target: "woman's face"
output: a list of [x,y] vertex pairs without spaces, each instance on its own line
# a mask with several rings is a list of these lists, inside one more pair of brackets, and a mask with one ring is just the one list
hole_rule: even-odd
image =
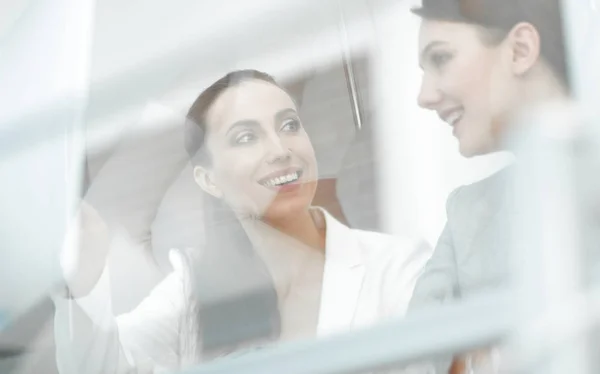
[[195,167],[195,179],[206,191],[217,197],[222,198],[238,213],[255,215],[271,219],[284,219],[310,206],[316,189],[317,177],[317,167],[313,147],[300,121],[295,104],[288,94],[275,85],[259,80],[250,80],[229,88],[218,97],[207,113],[206,122],[208,127],[206,143],[210,158],[210,164],[206,168]]
[[418,101],[421,107],[436,111],[441,119],[453,127],[453,134],[458,140],[461,154],[468,157],[487,153],[496,150],[509,110],[518,96],[518,85],[503,52],[502,43],[496,46],[484,43],[481,30],[475,26],[459,23],[429,20],[424,20],[421,27],[419,39],[419,61],[424,73]]

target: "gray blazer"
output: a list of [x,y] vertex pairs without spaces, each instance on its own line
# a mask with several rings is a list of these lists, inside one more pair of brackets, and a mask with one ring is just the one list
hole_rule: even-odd
[[450,300],[468,296],[501,286],[507,282],[508,262],[508,252],[506,246],[506,235],[502,235],[500,214],[506,207],[504,203],[506,199],[503,183],[506,173],[502,171],[474,184],[460,187],[452,192],[447,201],[447,223],[439,239],[433,254],[416,285],[410,305],[411,310],[434,304],[441,304]]
[[[416,284],[409,308],[409,313],[424,307],[428,307],[501,287],[508,282],[508,252],[506,244],[506,235],[502,235],[501,225],[504,209],[507,209],[504,180],[507,173],[502,171],[474,184],[460,187],[452,192],[447,201],[447,222],[432,256]],[[437,374],[447,374],[451,361],[451,356],[437,358],[434,363]]]
[[[413,296],[409,305],[409,313],[424,307],[443,304],[454,299],[464,298],[508,286],[509,278],[509,249],[506,223],[518,213],[518,208],[512,205],[507,182],[512,168],[509,167],[479,182],[456,189],[447,200],[447,223],[442,233],[432,256],[415,286]],[[600,240],[600,233],[589,229],[584,234],[584,256],[585,261],[584,278],[587,284],[600,282],[600,249],[597,244]],[[435,363],[437,373],[447,373],[451,357],[444,357]],[[597,349],[600,345],[600,332],[598,328],[590,337],[590,343]],[[594,367],[600,368],[600,360],[593,360]]]

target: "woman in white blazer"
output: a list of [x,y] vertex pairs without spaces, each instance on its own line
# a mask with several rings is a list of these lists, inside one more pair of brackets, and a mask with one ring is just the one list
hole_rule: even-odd
[[[107,245],[75,246],[75,261],[65,261],[65,275],[71,298],[55,296],[57,360],[60,373],[143,373],[176,371],[210,359],[277,341],[322,336],[367,326],[384,319],[404,315],[418,275],[430,255],[429,247],[416,241],[348,228],[323,210],[311,206],[317,183],[317,167],[313,148],[303,128],[292,99],[268,74],[246,70],[231,73],[217,81],[200,95],[190,109],[186,126],[186,147],[194,166],[194,178],[205,193],[207,204],[206,242],[201,251],[172,251],[171,258],[175,271],[165,278],[134,311],[117,317],[112,316],[108,295],[101,276]],[[87,235],[91,238],[105,235],[98,217],[88,211]],[[96,300],[96,306],[88,309],[85,304]]]
[[[458,140],[461,154],[468,157],[486,154],[499,150],[514,118],[538,105],[569,100],[569,83],[559,1],[493,0],[448,1],[424,0],[422,6],[413,11],[423,18],[419,39],[420,64],[424,72],[418,102],[421,107],[437,112],[440,118],[452,127],[453,134]],[[448,221],[431,258],[417,283],[411,305],[411,310],[467,297],[506,285],[508,281],[508,254],[506,236],[500,225],[501,210],[509,206],[506,191],[501,187],[507,175],[505,171],[474,184],[458,188],[450,196],[447,203]],[[458,359],[451,373],[469,372]],[[450,362],[440,363],[438,373],[447,373]]]

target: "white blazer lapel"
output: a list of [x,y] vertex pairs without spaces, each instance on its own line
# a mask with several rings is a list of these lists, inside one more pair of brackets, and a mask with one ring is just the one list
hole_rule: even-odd
[[352,326],[356,311],[359,297],[363,282],[364,270],[359,243],[353,231],[333,218],[327,212],[323,211],[326,218],[326,253],[318,328],[318,336],[327,335],[335,332],[347,330]]

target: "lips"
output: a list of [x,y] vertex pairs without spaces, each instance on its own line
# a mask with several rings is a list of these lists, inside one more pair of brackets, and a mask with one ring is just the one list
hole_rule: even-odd
[[271,173],[265,177],[259,180],[258,183],[266,187],[271,188],[279,188],[287,185],[294,184],[300,179],[303,173],[302,169],[297,168],[295,169],[287,169]]
[[438,112],[439,117],[445,122],[449,124],[451,127],[455,127],[457,124],[462,118],[464,114],[464,109],[461,107],[456,107],[458,108],[453,108],[446,110]]

